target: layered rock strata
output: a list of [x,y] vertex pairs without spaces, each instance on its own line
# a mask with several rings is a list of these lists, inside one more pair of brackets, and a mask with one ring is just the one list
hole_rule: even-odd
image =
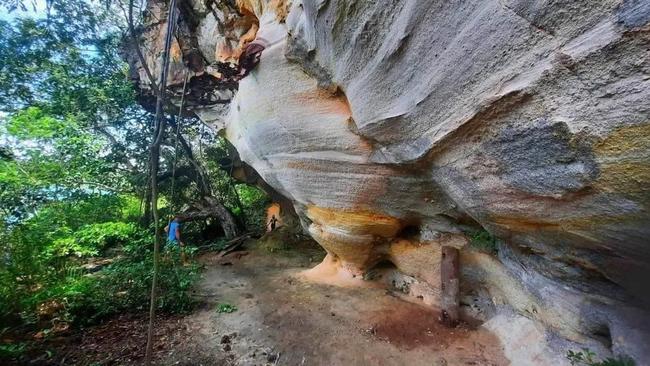
[[[179,34],[171,77],[177,88],[183,82],[186,69],[190,70],[190,93],[213,93],[205,99],[191,98],[190,110],[218,131],[223,131],[242,159],[274,191],[291,202],[306,231],[329,252],[325,262],[358,279],[381,263],[390,262],[401,272],[423,283],[422,298],[434,299],[439,291],[440,247],[460,248],[462,294],[497,310],[508,307],[543,325],[553,334],[577,343],[597,341],[603,351],[629,355],[641,362],[650,359],[646,347],[650,326],[650,287],[645,279],[650,275],[650,5],[648,1],[576,1],[568,3],[547,1],[369,1],[339,0],[186,2],[179,22],[190,24]],[[243,47],[255,38],[267,44],[258,67],[238,84],[228,88],[228,71]],[[470,249],[470,233],[483,229],[500,239],[497,257]],[[155,71],[162,37],[160,24],[152,24],[145,30],[149,67]],[[151,0],[148,8],[164,19],[164,5]]]

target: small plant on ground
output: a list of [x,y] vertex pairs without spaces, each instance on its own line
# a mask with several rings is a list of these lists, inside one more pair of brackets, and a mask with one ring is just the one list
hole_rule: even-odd
[[496,254],[498,251],[498,239],[492,235],[486,230],[482,229],[469,234],[471,240],[470,242],[470,246],[478,250],[493,254]]
[[216,312],[219,313],[232,313],[236,311],[237,311],[237,307],[233,305],[226,303],[220,303],[217,305]]
[[576,352],[576,351],[569,350],[566,357],[570,362],[572,366],[635,366],[635,362],[630,358],[626,356],[618,356],[615,358],[607,358],[601,361],[596,361],[595,358],[596,354],[592,351],[586,348],[581,351]]

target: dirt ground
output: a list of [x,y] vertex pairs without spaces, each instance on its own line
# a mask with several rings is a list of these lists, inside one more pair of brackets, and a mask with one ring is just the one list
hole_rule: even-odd
[[[233,253],[222,259],[211,253],[199,258],[205,266],[196,294],[204,305],[190,315],[161,318],[157,321],[156,363],[160,365],[508,365],[497,337],[483,328],[471,329],[465,325],[451,330],[438,324],[438,311],[405,300],[387,290],[375,286],[349,288],[306,282],[298,273],[317,264],[324,255],[317,247],[283,249],[272,253],[249,240],[245,251]],[[124,365],[141,363],[144,351],[146,319],[124,316],[79,334],[75,343],[67,346],[53,359],[39,359],[36,364],[87,364]],[[218,304],[232,304],[238,309],[231,313],[216,312]]]

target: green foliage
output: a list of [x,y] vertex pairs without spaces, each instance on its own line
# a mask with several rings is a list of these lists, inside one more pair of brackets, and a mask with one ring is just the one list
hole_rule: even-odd
[[228,207],[245,225],[247,231],[252,233],[261,234],[265,231],[266,209],[271,202],[270,197],[263,191],[255,186],[239,183],[232,178],[229,173],[230,166],[222,164],[231,164],[233,147],[227,140],[219,136],[211,136],[209,141],[210,145],[205,151],[205,165],[219,197],[226,207]]
[[[66,320],[76,323],[91,324],[109,316],[126,311],[135,312],[145,311],[148,307],[153,265],[151,260],[139,261],[126,261],[117,261],[101,271],[95,276],[85,277],[59,289],[50,298],[66,303],[65,314]],[[187,267],[174,265],[170,262],[161,262],[159,296],[157,300],[157,308],[165,312],[172,313],[186,312],[192,309],[195,302],[191,296],[191,288],[198,276],[198,266],[192,265]]]
[[79,257],[87,257],[99,255],[101,250],[112,245],[126,242],[137,230],[133,223],[115,222],[105,222],[103,223],[95,223],[86,225],[74,232],[68,231],[66,236],[55,240],[52,243],[47,249],[47,255],[53,257],[64,257],[69,255],[73,255]]
[[626,356],[618,356],[615,358],[607,358],[601,361],[596,361],[595,358],[596,354],[592,351],[586,348],[581,351],[575,351],[569,350],[566,356],[570,362],[572,366],[635,366],[635,362],[630,358]]
[[[141,219],[141,194],[147,160],[151,116],[136,105],[134,92],[118,49],[121,36],[108,18],[112,12],[84,1],[70,0],[48,1],[50,13],[46,19],[15,18],[12,22],[0,21],[0,130],[3,136],[0,148],[0,244],[0,319],[9,324],[26,324],[40,328],[53,318],[73,323],[92,322],[120,311],[139,311],[147,306],[151,282],[152,256],[152,230],[135,223]],[[171,312],[185,311],[193,305],[188,291],[198,275],[196,265],[183,267],[164,261],[161,267],[159,309]]]
[[133,222],[138,221],[141,217],[141,206],[140,199],[132,195],[120,195],[121,219],[126,222]]
[[[137,229],[134,224],[109,222],[104,224],[88,225],[72,234],[83,239],[87,235],[88,242],[79,242],[78,246],[87,251],[84,246],[95,247],[121,243],[130,255],[111,260],[109,264],[95,272],[91,272],[69,261],[65,261],[65,266],[53,272],[39,273],[37,268],[23,268],[24,277],[29,273],[32,280],[27,283],[20,281],[11,283],[10,279],[11,275],[5,275],[0,282],[0,304],[3,309],[11,309],[10,313],[2,314],[6,317],[14,313],[21,313],[22,323],[41,324],[45,320],[55,318],[60,321],[83,324],[91,324],[108,316],[126,311],[136,312],[143,311],[148,307],[153,265],[150,245],[151,237],[150,233]],[[161,261],[158,309],[171,313],[185,312],[191,309],[194,304],[190,291],[198,276],[198,266],[194,264],[187,266],[180,266],[171,261]],[[45,313],[41,310],[47,304],[52,310]],[[58,261],[52,260],[51,265],[43,268],[54,268]]]
[[43,110],[38,107],[32,106],[18,112],[12,116],[7,126],[7,131],[12,135],[22,139],[36,139],[51,138],[64,132],[66,127],[66,122],[56,119],[49,115],[45,114]]
[[470,239],[470,244],[472,248],[489,253],[494,254],[498,253],[498,239],[490,234],[490,233],[483,229],[483,230],[476,231],[469,233]]
[[226,303],[219,303],[216,308],[216,312],[219,313],[232,313],[238,310],[236,306]]
[[23,342],[15,344],[0,344],[0,359],[10,359],[15,358],[21,355],[26,351],[27,345]]
[[271,202],[269,196],[263,191],[256,187],[244,184],[238,184],[236,188],[242,203],[246,220],[246,225],[249,231],[258,234],[263,234],[266,230],[266,209]]
[[[0,20],[0,87],[0,105],[4,111],[13,111],[45,102],[55,111],[90,116],[99,108],[107,111],[117,105],[126,97],[132,98],[133,92],[122,74],[124,70],[123,63],[118,59],[116,36],[113,31],[111,12],[90,2],[81,0],[48,0],[49,12],[46,18],[35,19],[28,17],[15,18],[12,23]],[[101,21],[102,27],[97,26]]]
[[[3,158],[0,162],[0,220],[18,220],[31,214],[43,203],[56,199],[58,195],[77,194],[93,190],[110,191],[122,191],[136,179],[119,173],[124,166],[130,164],[128,154],[146,153],[147,138],[138,135],[131,144],[125,140],[132,134],[148,131],[132,116],[138,112],[131,84],[126,74],[126,65],[119,58],[118,48],[120,37],[111,19],[111,12],[95,3],[79,0],[49,0],[47,18],[34,19],[27,17],[16,18],[9,22],[0,20],[0,112],[0,133],[8,137],[2,142]],[[134,127],[126,133],[118,134],[117,129],[127,124]]]
[[[48,0],[47,14],[36,19],[25,17],[0,22],[0,135],[0,266],[0,321],[4,324],[22,327],[20,331],[43,330],[46,334],[58,321],[79,325],[91,324],[118,313],[145,311],[148,306],[152,274],[152,228],[142,223],[142,203],[148,178],[146,174],[152,115],[138,107],[125,63],[120,58],[119,42],[122,38],[113,19],[114,9],[83,0]],[[217,163],[231,155],[225,140],[203,130],[196,119],[186,118],[182,132],[189,141],[205,139],[213,148],[195,152],[179,152],[178,167],[189,166],[196,162],[204,166],[214,194],[250,228],[264,229],[264,211],[269,199],[263,192],[251,186],[235,183],[229,172]],[[159,310],[173,313],[189,311],[195,303],[189,293],[198,276],[198,265],[180,266],[177,257],[161,261],[159,295],[156,305]],[[170,213],[200,197],[195,178],[189,175],[177,175],[173,197],[170,178],[160,184],[161,199]],[[170,173],[175,154],[173,134],[167,133],[161,155],[161,175]],[[0,356],[13,357],[24,350],[23,344],[2,345]],[[214,230],[218,222],[191,224],[198,236]],[[0,7],[21,9],[22,1],[0,1]],[[220,245],[224,240],[201,237]],[[188,246],[186,252],[190,257],[194,249]],[[223,312],[236,311],[233,306]]]
[[40,109],[31,108],[3,121],[0,121],[0,132],[3,126],[9,131],[8,136],[23,140],[12,144],[12,151],[17,157],[0,161],[0,219],[18,220],[32,215],[44,204],[62,199],[78,198],[96,193],[106,193],[123,188],[127,183],[124,177],[116,174],[117,163],[106,159],[101,155],[105,145],[88,133],[78,128],[70,121],[63,121],[48,117],[39,118]]
[[4,229],[0,234],[0,238],[5,244],[5,254],[13,259],[9,267],[20,264],[20,260],[24,259],[27,263],[29,268],[36,269],[39,264],[48,265],[51,260],[73,254],[79,257],[97,255],[99,251],[109,245],[124,242],[135,229],[133,225],[121,222],[121,217],[120,209],[123,205],[123,198],[115,195],[91,195],[78,196],[68,199],[55,201],[44,204],[28,218],[22,220],[15,224],[4,224]]
[[253,186],[240,184],[236,186],[238,192],[242,203],[244,206],[251,207],[260,203],[261,202],[268,202],[268,196],[262,191],[256,187]]
[[[90,195],[64,200],[58,200],[44,205],[30,217],[6,228],[0,232],[3,255],[7,260],[0,262],[0,318],[10,323],[20,322],[37,325],[45,319],[39,310],[44,304],[59,304],[55,313],[49,315],[68,322],[91,322],[122,311],[142,311],[147,305],[151,280],[152,258],[152,238],[150,230],[144,230],[132,222],[124,221],[137,201],[128,196],[106,195]],[[182,267],[164,261],[161,270],[159,308],[164,311],[172,312],[187,311],[193,304],[189,291],[197,277],[198,269],[196,265]],[[106,260],[111,263],[93,273],[82,267],[87,261]]]

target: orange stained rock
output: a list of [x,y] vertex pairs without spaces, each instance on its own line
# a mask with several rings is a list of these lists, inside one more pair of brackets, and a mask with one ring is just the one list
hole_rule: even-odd
[[269,8],[275,12],[277,21],[281,23],[282,23],[286,20],[289,10],[289,2],[285,0],[271,0],[269,3]]
[[273,203],[267,208],[266,219],[266,226],[267,224],[266,230],[269,231],[271,230],[269,223],[271,220],[274,215],[277,219],[276,228],[282,225],[282,221],[280,213],[281,213],[281,208],[279,204],[277,203]]
[[633,157],[639,155],[647,154],[650,150],[650,120],[644,124],[622,127],[615,130],[603,140],[595,145],[595,151],[597,156],[602,157]]
[[296,277],[312,282],[321,283],[343,287],[377,287],[381,286],[378,282],[364,281],[363,278],[347,268],[342,261],[332,254],[328,253],[321,263],[314,267],[305,271],[298,273]]
[[382,257],[375,250],[376,243],[370,235],[355,236],[345,235],[339,235],[323,231],[321,226],[313,224],[310,227],[310,233],[315,240],[329,253],[346,265],[349,271],[358,275],[362,275],[364,271],[378,261]]
[[625,192],[629,196],[646,205],[650,204],[650,195],[646,184],[650,179],[650,163],[648,158],[650,154],[650,122],[641,125],[621,127],[615,130],[603,140],[595,145],[594,151],[600,164],[600,175],[595,184],[596,189],[606,192]]
[[254,15],[259,18],[262,14],[264,10],[265,6],[265,1],[261,0],[237,0],[237,6],[242,14],[250,14]]
[[423,244],[419,242],[405,239],[399,239],[391,243],[388,254],[390,260],[399,270],[408,275],[415,276],[425,281],[430,285],[437,290],[440,283],[440,268],[441,246],[437,243],[429,243]]
[[173,41],[170,48],[170,55],[174,63],[175,62],[180,62],[182,58],[182,52],[179,44],[178,41],[174,40]]
[[277,217],[279,217],[281,209],[279,204],[277,203],[273,203],[267,207],[267,218],[269,218],[269,219],[274,215]]
[[361,235],[368,234],[375,235],[387,238],[393,237],[398,233],[402,226],[400,220],[394,217],[388,216],[367,211],[351,211],[336,209],[323,208],[315,206],[310,206],[307,212],[307,216],[314,222],[319,225],[343,229],[350,234],[357,234]]
[[233,39],[237,39],[241,37],[241,35],[245,33],[255,24],[259,29],[259,20],[255,14],[248,12],[244,16],[232,18],[227,24],[230,30],[229,36],[233,36]]
[[237,0],[237,6],[242,14],[253,14],[258,18],[266,11],[270,11],[276,14],[276,19],[279,23],[283,23],[285,21],[289,11],[289,1],[285,0]]
[[369,268],[382,259],[385,253],[382,249],[387,243],[387,239],[393,238],[399,231],[402,225],[399,219],[392,217],[367,211],[356,211],[324,208],[312,206],[307,209],[307,215],[312,221],[309,231],[313,238],[335,258],[341,262],[341,266],[345,267],[347,271],[356,275],[361,275]]
[[435,241],[423,242],[405,239],[397,239],[391,243],[388,252],[389,259],[403,272],[422,279],[437,290],[440,284],[440,273],[441,249],[444,245],[460,249],[469,243],[468,239],[462,234],[445,234]]
[[215,48],[214,55],[215,59],[221,62],[231,62],[236,63],[245,45],[255,39],[259,26],[259,21],[257,15],[251,10],[244,9],[240,15],[234,16],[227,14],[225,16],[223,38],[218,40]]
[[351,110],[344,95],[331,92],[322,88],[312,89],[302,92],[293,94],[293,99],[302,105],[311,105],[316,113],[329,113],[340,114],[344,116],[343,120],[346,124],[350,123],[351,117]]
[[242,50],[234,50],[231,46],[227,40],[221,40],[217,45],[215,51],[215,59],[221,62],[236,62],[241,51]]
[[[646,161],[650,150],[650,123],[632,126],[622,127],[613,131],[605,138],[594,145],[594,152],[599,164],[600,173],[598,179],[593,183],[593,188],[601,192],[625,192],[625,196],[647,207],[650,202],[650,197],[647,193],[647,187],[642,183],[650,180],[650,164]],[[602,238],[593,236],[594,228],[625,222],[629,222],[638,217],[638,213],[620,212],[613,210],[606,214],[600,213],[589,216],[563,217],[544,219],[533,219],[520,215],[490,215],[490,221],[512,232],[527,232],[546,231],[569,232],[595,242],[601,242]]]
[[244,47],[249,43],[255,40],[257,32],[259,28],[258,24],[254,23],[253,23],[246,33],[245,33],[240,37],[239,46],[239,53],[243,52]]

